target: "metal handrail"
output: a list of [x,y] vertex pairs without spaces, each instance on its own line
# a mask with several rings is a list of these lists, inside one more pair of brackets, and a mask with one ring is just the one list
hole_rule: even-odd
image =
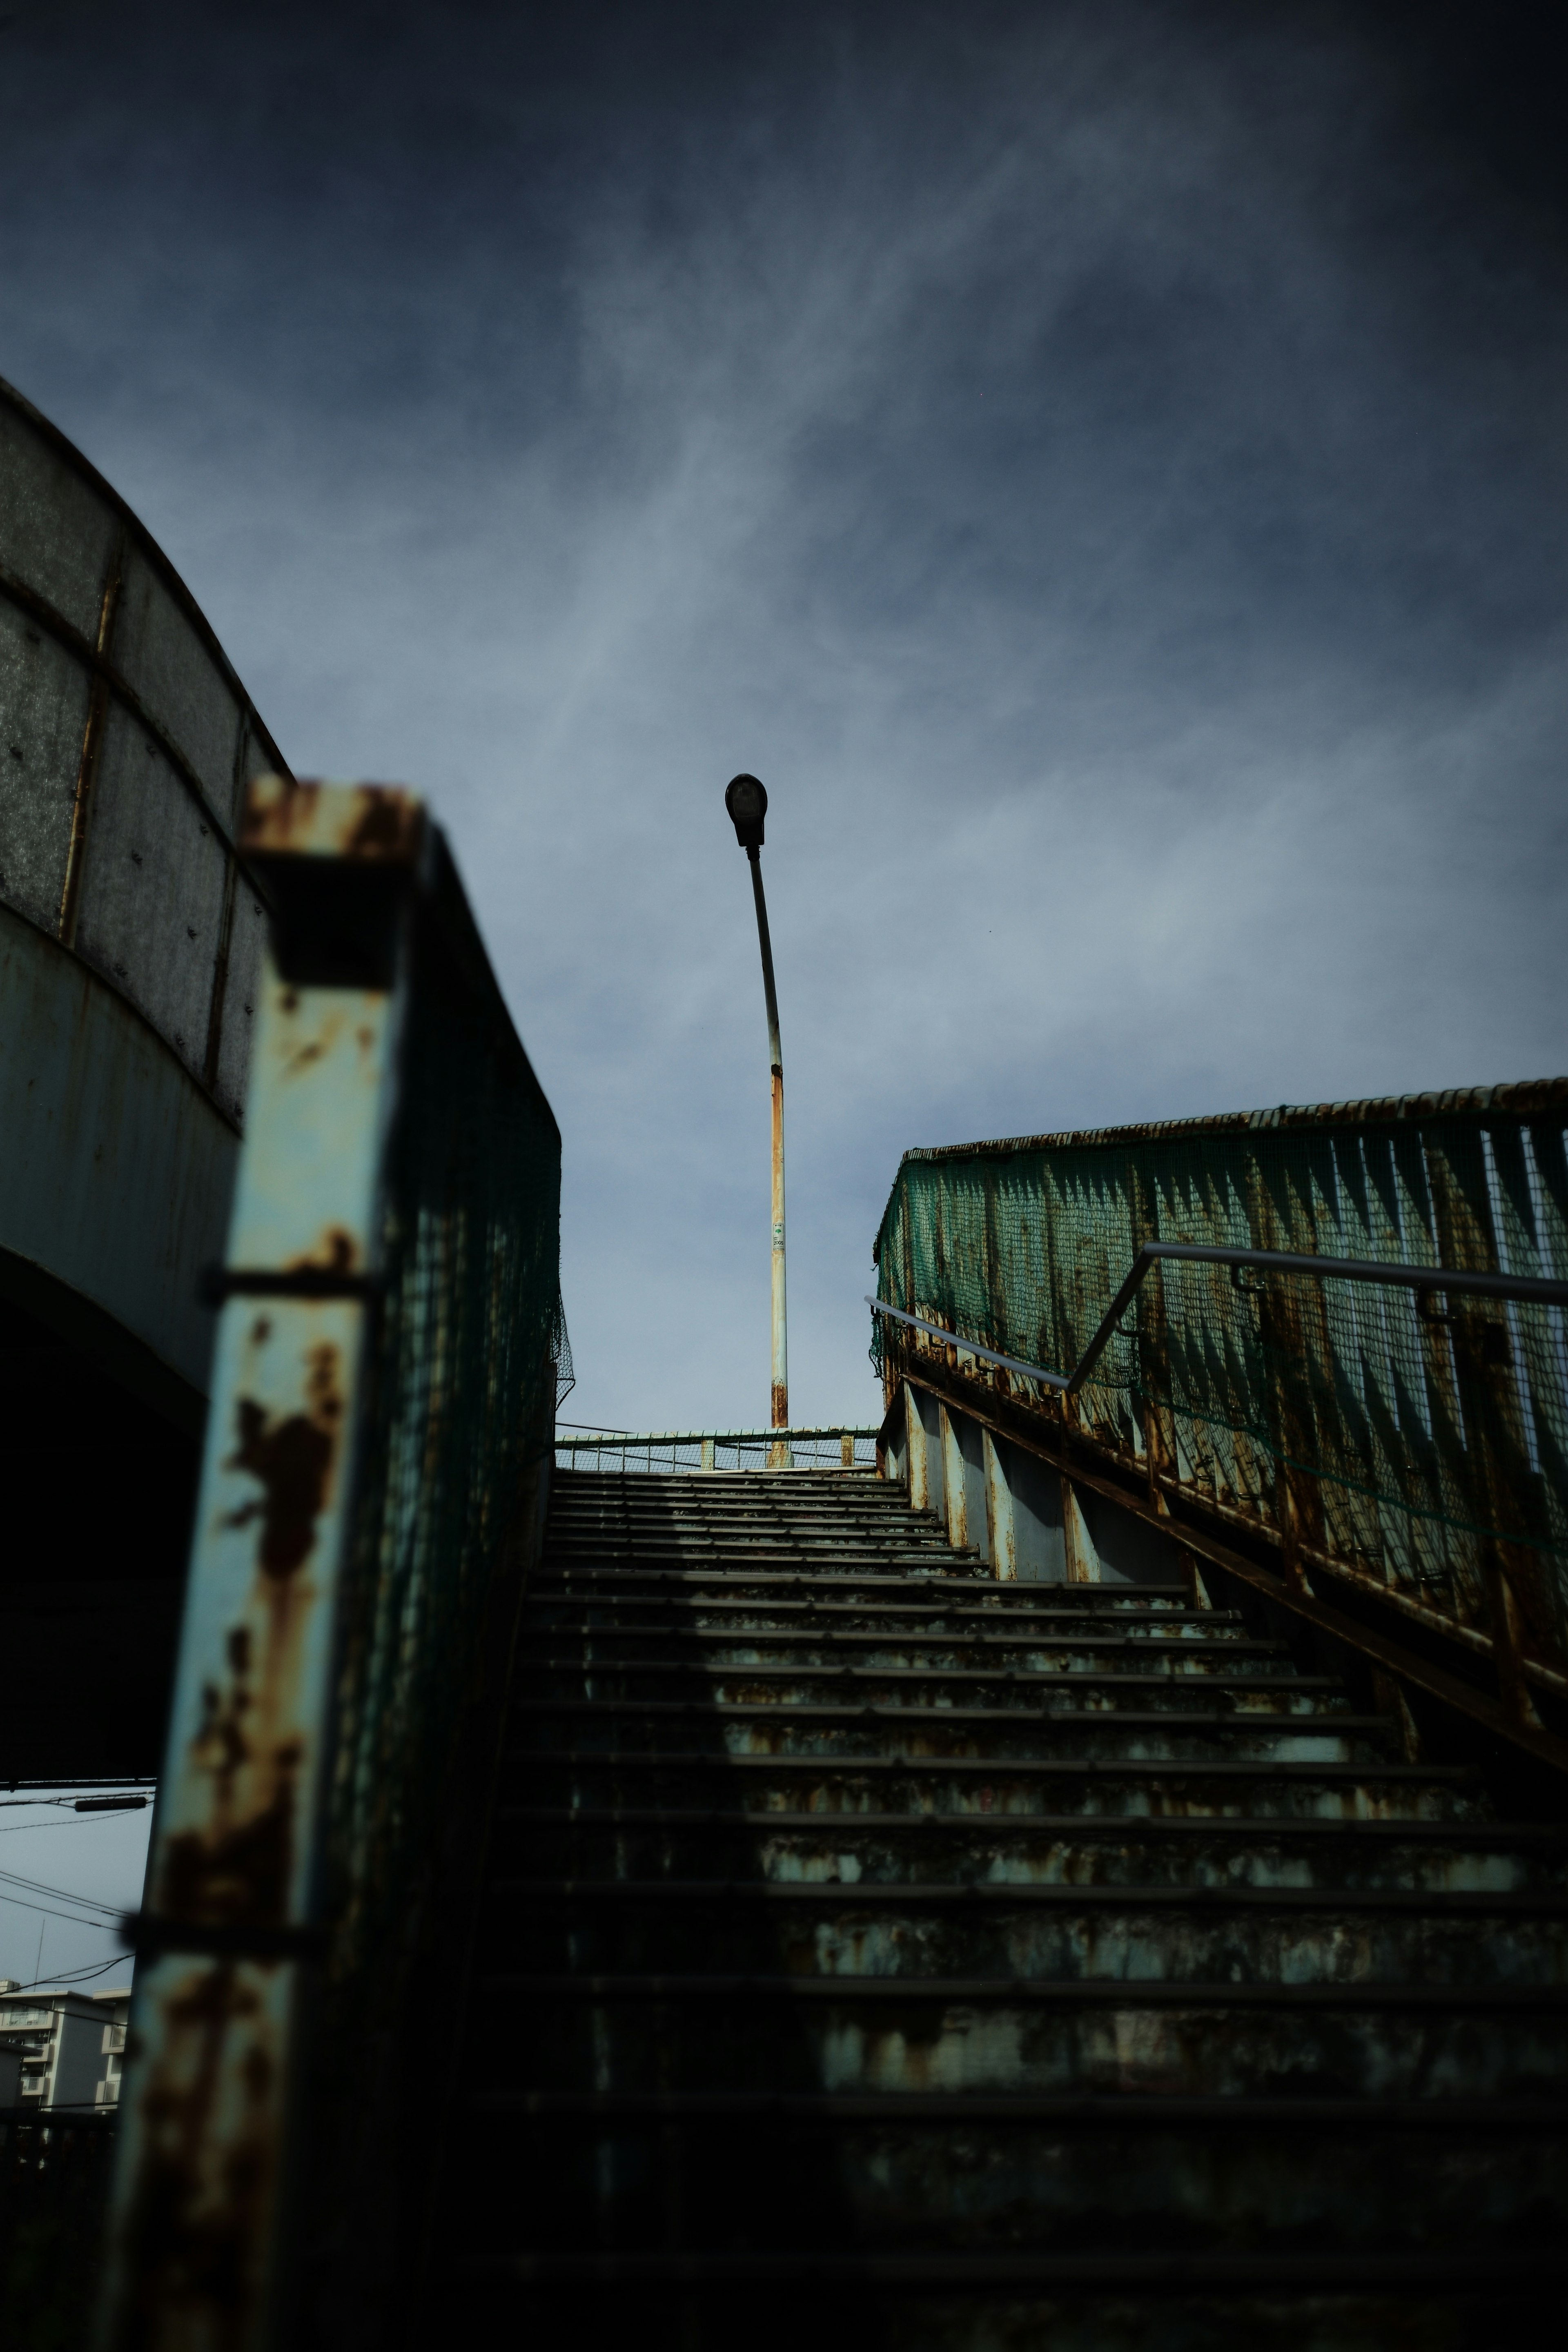
[[657,1444],[743,1442],[767,1444],[782,1439],[876,1438],[877,1426],[837,1424],[815,1427],[757,1428],[739,1430],[704,1430],[633,1433],[604,1430],[588,1436],[555,1437],[556,1450],[591,1449],[607,1437],[620,1439],[628,1446]]
[[1362,1281],[1416,1290],[1568,1307],[1568,1282],[1494,1273],[1377,1262],[1326,1255],[1149,1240],[1140,1247],[1132,1265],[1075,1368],[1065,1375],[1014,1359],[867,1294],[866,1301],[875,1312],[922,1331],[984,1360],[1066,1393],[1079,1388],[1115,1332],[1121,1318],[1153,1264],[1163,1259],[1205,1263],[1283,1274],[1304,1274]]

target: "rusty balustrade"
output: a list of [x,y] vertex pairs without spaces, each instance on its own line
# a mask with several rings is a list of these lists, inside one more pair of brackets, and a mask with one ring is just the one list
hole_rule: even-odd
[[1568,1763],[1568,1080],[906,1153],[879,1234],[873,1348],[889,1391],[905,1376],[1146,1516],[1174,1541],[1241,1568],[1391,1667],[1556,1764]]
[[247,1124],[226,1259],[206,1283],[218,1319],[216,1357],[172,1714],[143,1912],[132,1925],[138,1959],[101,2343],[141,2352],[203,2345],[255,2352],[333,2336],[368,2342],[409,2276],[439,2087],[409,2115],[406,2054],[420,1995],[460,1979],[490,1759],[523,1573],[540,1519],[563,1337],[558,1286],[560,1134],[500,996],[443,838],[411,793],[268,778],[250,787],[240,847],[271,908]]
[[723,1473],[829,1469],[872,1471],[876,1468],[876,1427],[838,1425],[759,1430],[703,1430],[659,1433],[595,1432],[555,1435],[556,1467],[669,1475],[683,1471]]

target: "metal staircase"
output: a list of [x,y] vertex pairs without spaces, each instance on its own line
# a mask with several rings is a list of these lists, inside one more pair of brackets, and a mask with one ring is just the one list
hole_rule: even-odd
[[952,1551],[934,1516],[909,1510],[902,1489],[860,1474],[665,1476],[560,1475],[542,1558],[525,1604],[466,2029],[465,2095],[447,2141],[432,2290],[474,2339],[576,2345],[629,2327],[644,2347],[838,2344],[1087,2351],[1490,2346],[1563,2307],[1568,2104],[1568,1827],[1498,1821],[1468,1770],[1405,1760],[1403,1730],[1206,1599],[1202,1586],[1005,1583]]

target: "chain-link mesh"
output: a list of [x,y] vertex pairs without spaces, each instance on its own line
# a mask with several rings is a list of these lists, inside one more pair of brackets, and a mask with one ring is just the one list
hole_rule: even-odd
[[336,1918],[331,1974],[339,1986],[385,1970],[408,1925],[416,1874],[428,1864],[447,1789],[456,1727],[473,1693],[488,1604],[507,1545],[514,1539],[521,1472],[548,1453],[560,1368],[571,1365],[559,1298],[560,1134],[498,992],[445,853],[438,884],[418,919],[385,1205],[385,1274],[366,1433],[355,1476],[361,1507],[354,1565],[347,1591],[330,1845]]
[[550,1349],[550,1353],[554,1368],[554,1410],[558,1413],[562,1404],[575,1384],[574,1367],[563,1302],[558,1293]]
[[[1568,1352],[1561,1307],[1164,1261],[1153,1268],[1079,1396],[1079,1419],[1107,1442],[1141,1456],[1151,1441],[1150,1411],[1166,1416],[1177,1475],[1223,1502],[1272,1521],[1282,1510],[1281,1465],[1294,1470],[1306,1537],[1470,1621],[1485,1617],[1483,1538],[1500,1538],[1527,1556],[1534,1634],[1552,1654],[1564,1654],[1562,1560],[1568,1552]],[[879,1297],[1006,1354],[1064,1374],[1075,1366],[1143,1242],[1154,1238],[1562,1279],[1568,1276],[1568,1080],[1472,1093],[911,1152],[902,1161],[877,1239]],[[896,1327],[874,1317],[873,1360],[885,1368],[912,1344]]]

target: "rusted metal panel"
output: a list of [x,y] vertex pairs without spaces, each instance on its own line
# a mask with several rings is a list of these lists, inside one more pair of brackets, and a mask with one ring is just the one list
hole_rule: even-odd
[[497,991],[444,843],[410,794],[363,787],[298,787],[259,783],[247,832],[277,920],[263,975],[247,1141],[219,1292],[225,1298],[166,1769],[139,1943],[151,1963],[138,1981],[105,2341],[145,2352],[220,2342],[230,2352],[279,2352],[298,2339],[291,2282],[308,2255],[374,2343],[391,2274],[367,2246],[428,2161],[428,2135],[404,2129],[409,1988],[440,1948],[462,1961],[472,1889],[475,1790],[499,1717],[497,1678],[537,1529],[539,1474],[564,1343],[559,1305],[559,1132]]
[[1096,1582],[1099,1578],[1099,1559],[1087,1523],[1079,1494],[1071,1479],[1064,1475],[1061,1480],[1061,1493],[1066,1580],[1070,1583]]
[[149,1885],[150,1905],[174,1941],[231,1938],[239,1948],[212,1957],[181,1948],[148,1953],[136,1977],[132,2045],[138,2062],[124,2114],[121,2178],[131,2191],[116,2218],[113,2254],[128,2290],[111,2341],[146,2347],[266,2342],[276,2244],[287,2185],[301,2004],[310,1995],[310,1971],[281,1952],[309,1922],[323,1775],[335,1586],[349,1490],[345,1471],[365,1310],[362,1302],[235,1302],[226,1311],[214,1390],[236,1409],[212,1428]]
[[[883,1338],[884,1370],[954,1367],[948,1328],[1007,1357],[1013,1369],[968,1373],[961,1341],[958,1368],[1139,1471],[1156,1514],[1180,1491],[1280,1547],[1287,1577],[1310,1580],[1323,1564],[1492,1661],[1521,1721],[1568,1670],[1568,1389],[1560,1306],[1544,1297],[1487,1297],[1425,1289],[1403,1269],[1447,1267],[1499,1282],[1555,1280],[1568,1227],[1563,1134],[1568,1082],[1546,1081],[1445,1098],[1421,1097],[906,1155],[878,1244],[881,1297],[933,1328]],[[1296,1267],[1169,1261],[1127,1301],[1123,1324],[1089,1370],[1066,1381],[1145,1246],[1295,1253]],[[1377,1285],[1314,1270],[1324,1257],[1390,1269]],[[1053,1381],[1077,1391],[1058,1403],[1047,1392]]]
[[949,1541],[959,1550],[973,1550],[989,1564],[991,1558],[982,1436],[979,1427],[969,1417],[938,1407],[942,1454],[942,1482]]
[[1491,1112],[1524,1117],[1561,1118],[1568,1112],[1568,1078],[1545,1079],[1415,1094],[1148,1122],[1087,1130],[1067,1130],[916,1149],[905,1153],[905,1160],[942,1163],[1008,1157],[1035,1150],[1135,1143],[1322,1128],[1421,1124],[1438,1117]]
[[[223,1307],[187,1606],[149,1885],[149,1940],[158,1956],[138,1976],[112,2254],[110,2342],[129,2347],[260,2346],[278,2339],[285,2192],[304,2053],[302,2005],[310,1998],[310,1937],[320,1918],[324,1813],[332,1764],[331,1698],[353,1496],[348,1473],[361,1403],[369,1300],[363,1286],[380,1266],[382,1175],[403,1010],[399,990],[298,986],[268,961],[265,971],[252,1090],[252,1142],[242,1161],[226,1259],[249,1282],[280,1282],[282,1296],[232,1295]],[[346,1295],[289,1295],[310,1274]]]
[[914,1510],[934,1512],[945,1521],[945,1501],[940,1403],[936,1398],[906,1384],[904,1397],[907,1423],[910,1504]]
[[258,778],[248,793],[241,834],[241,846],[255,857],[277,855],[350,858],[367,863],[412,865],[420,855],[425,828],[424,806],[415,794],[398,788],[353,784],[335,785],[269,774]]

